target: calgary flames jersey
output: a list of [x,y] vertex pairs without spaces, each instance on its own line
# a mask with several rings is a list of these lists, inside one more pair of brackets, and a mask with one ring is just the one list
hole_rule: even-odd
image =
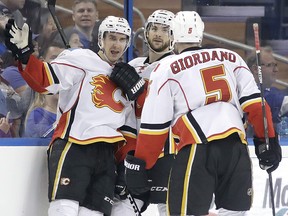
[[[147,89],[151,73],[158,63],[159,61],[168,56],[171,57],[171,53],[169,53],[162,56],[158,60],[153,62],[154,63],[149,63],[149,57],[139,57],[134,59],[129,62],[130,65],[133,66],[140,76],[143,77],[146,83],[145,85],[146,89]],[[176,149],[174,139],[172,133],[170,130],[169,137],[166,141],[166,143],[159,156],[159,158],[169,154],[175,154]],[[141,121],[141,115],[143,106],[145,99],[145,98],[142,101],[140,97],[139,99],[135,101],[135,111],[137,126],[137,130],[139,133]],[[143,94],[142,97],[146,97]]]
[[20,69],[23,77],[34,90],[41,93],[46,93],[59,94],[59,100],[58,104],[61,114],[52,141],[57,138],[66,139],[74,143],[81,144],[88,144],[96,142],[104,142],[113,143],[125,140],[123,134],[127,137],[134,139],[136,138],[136,121],[131,102],[128,101],[121,90],[109,79],[112,69],[111,65],[104,61],[95,53],[87,49],[76,49],[72,50],[65,50],[53,61],[49,64],[41,61],[31,56],[25,70]]
[[[253,125],[256,137],[264,137],[264,131],[260,92],[252,74],[243,59],[236,53],[232,51],[218,48],[220,49],[188,49],[184,52],[167,59],[160,61],[151,74],[149,84],[147,95],[142,112],[141,122],[141,126],[137,141],[135,156],[146,161],[146,168],[151,168],[154,164],[165,143],[171,125],[173,133],[179,140],[177,148],[180,150],[184,145],[206,143],[213,140],[222,139],[237,131],[243,143],[246,143],[246,139],[245,130],[243,124],[243,112],[247,113],[248,121]],[[270,109],[266,102],[269,137],[275,137],[272,121]]]

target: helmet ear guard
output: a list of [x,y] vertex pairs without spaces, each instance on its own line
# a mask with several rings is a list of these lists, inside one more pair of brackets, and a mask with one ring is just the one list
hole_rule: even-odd
[[[169,36],[170,40],[169,44],[169,48],[168,52],[171,52],[173,49],[173,43],[172,30],[173,20],[175,15],[171,11],[165,10],[156,10],[149,16],[145,24],[144,33],[144,39],[148,47],[153,50],[150,46],[150,45],[147,38],[148,32],[152,24],[157,23],[155,24],[160,24],[169,26]],[[165,53],[164,51],[163,53]]]
[[199,43],[199,45],[201,45],[203,37],[204,27],[205,27],[203,22],[201,18],[197,12],[193,11],[179,11],[175,16],[173,23],[173,29],[174,43]]
[[101,50],[105,49],[104,48],[103,45],[103,41],[105,32],[111,32],[120,33],[125,35],[129,38],[128,39],[125,49],[124,50],[124,53],[129,46],[130,46],[131,40],[131,30],[130,26],[128,22],[125,18],[112,16],[107,16],[102,22],[99,27],[98,36],[98,45]]

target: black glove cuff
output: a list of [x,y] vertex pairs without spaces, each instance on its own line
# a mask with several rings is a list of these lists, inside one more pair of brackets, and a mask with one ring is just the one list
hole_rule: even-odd
[[144,171],[146,166],[146,162],[143,160],[135,157],[131,155],[127,154],[126,158],[124,162],[125,167],[128,169],[137,171],[141,172],[139,171]]
[[26,47],[30,49],[28,49],[24,48],[23,51],[24,49],[24,53],[21,49],[22,54],[20,55],[18,55],[18,60],[23,64],[27,64],[29,60],[30,57],[34,51],[35,50],[28,47]]

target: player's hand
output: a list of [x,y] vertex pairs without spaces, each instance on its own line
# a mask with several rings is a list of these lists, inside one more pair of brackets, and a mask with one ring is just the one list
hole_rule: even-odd
[[114,67],[110,76],[110,80],[111,80],[115,83],[123,90],[127,97],[130,101],[136,100],[140,94],[144,91],[144,87],[145,83],[144,79],[140,77],[138,73],[136,72],[135,68],[128,64],[127,63],[119,62],[120,63],[116,63]]
[[127,197],[127,188],[125,178],[125,169],[124,162],[121,162],[117,167],[117,175],[116,179],[115,188],[114,192],[117,197],[122,200],[126,199]]
[[278,136],[277,136],[273,138],[269,138],[269,148],[267,151],[265,140],[256,137],[253,139],[255,147],[255,152],[259,160],[259,164],[262,169],[266,169],[267,172],[270,173],[277,169],[282,158],[282,154],[281,147],[279,144]]
[[125,178],[128,190],[134,195],[140,195],[150,191],[150,188],[146,168],[145,170],[146,162],[142,160],[133,156],[134,155],[134,151],[130,151],[127,155],[124,161],[125,169]]
[[34,51],[32,40],[32,33],[29,28],[28,24],[25,23],[22,28],[22,29],[18,27],[14,19],[9,19],[7,25],[6,23],[5,32],[5,44],[8,49],[11,50],[12,54],[19,60],[24,64],[27,64],[28,61],[30,56]]

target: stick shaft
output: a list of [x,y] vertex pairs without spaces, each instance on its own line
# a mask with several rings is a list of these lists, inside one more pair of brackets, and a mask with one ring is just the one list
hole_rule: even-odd
[[256,58],[257,68],[259,83],[261,99],[262,112],[263,116],[264,134],[266,145],[267,151],[269,148],[269,144],[268,129],[267,118],[265,104],[264,92],[263,85],[263,78],[260,60],[260,48],[259,31],[258,24],[254,22],[253,26],[255,42],[256,54]]
[[141,216],[141,213],[138,207],[136,202],[135,201],[135,200],[131,195],[129,191],[127,191],[127,197],[129,200],[133,208],[136,215],[137,216]]
[[276,212],[275,214],[275,207],[274,196],[273,185],[272,174],[270,173],[268,174],[269,180],[268,178],[269,182],[270,194],[272,209],[272,215],[275,216]]
[[[266,150],[270,149],[269,148],[269,143],[268,128],[266,112],[265,103],[264,93],[263,84],[263,78],[260,60],[260,45],[259,32],[259,28],[257,23],[254,23],[253,26],[255,42],[256,56],[256,60],[258,71],[258,75],[260,88],[261,102],[263,118],[264,131],[264,135],[266,144]],[[269,173],[268,174],[269,180],[268,178],[269,184],[270,194],[272,209],[272,215],[275,216],[275,210],[274,195],[273,186],[272,175],[273,174]]]
[[56,4],[56,0],[47,0],[47,6],[50,13],[54,21],[58,31],[64,44],[67,49],[71,47],[70,46],[66,36],[60,23],[56,15],[55,4]]

